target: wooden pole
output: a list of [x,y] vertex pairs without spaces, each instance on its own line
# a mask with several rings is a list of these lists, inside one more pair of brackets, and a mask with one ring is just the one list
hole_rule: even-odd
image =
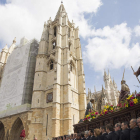
[[[139,83],[140,83],[140,82],[137,76],[136,77],[137,79]],[[134,74],[134,70],[132,66],[131,67],[133,71]]]

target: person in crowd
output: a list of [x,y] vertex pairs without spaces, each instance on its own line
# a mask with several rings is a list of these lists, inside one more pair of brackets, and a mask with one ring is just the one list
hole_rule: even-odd
[[116,123],[114,128],[115,132],[119,137],[119,140],[120,140],[121,132],[122,132],[121,129],[121,123]]
[[107,124],[106,127],[106,132],[109,134],[105,137],[107,137],[107,140],[119,140],[119,136],[113,131],[113,126],[111,124]]
[[77,133],[75,133],[74,136],[74,140],[76,140],[77,136]]
[[107,139],[106,135],[107,137],[106,128],[105,126],[101,126],[100,129],[101,134],[101,138],[99,139],[103,140],[107,140]]
[[84,133],[82,131],[81,136],[81,140],[86,140],[84,136]]
[[66,140],[70,140],[70,135],[67,135],[66,138]]
[[85,135],[85,140],[88,140],[88,136],[89,132],[87,131],[85,131],[84,137]]
[[131,127],[130,136],[130,140],[140,140],[140,131],[138,126],[137,125],[137,119],[131,119],[130,122],[130,129]]
[[94,128],[94,136],[95,136],[94,140],[96,140],[100,139],[100,133],[101,135],[100,129],[96,128],[95,130]]
[[91,130],[89,130],[88,133],[88,140],[90,140],[91,134]]
[[81,140],[81,134],[79,132],[77,135],[77,140]]
[[63,139],[64,140],[66,140],[66,136],[64,134]]
[[95,136],[94,137],[94,132],[95,131],[91,130],[91,135],[90,140],[94,140]]
[[63,136],[61,136],[60,135],[59,140],[63,140]]
[[122,130],[121,137],[120,135],[120,140],[130,140],[130,131],[128,122],[122,122],[121,126]]
[[137,119],[137,124],[140,129],[140,117],[138,118]]
[[71,134],[70,139],[73,140],[73,134]]

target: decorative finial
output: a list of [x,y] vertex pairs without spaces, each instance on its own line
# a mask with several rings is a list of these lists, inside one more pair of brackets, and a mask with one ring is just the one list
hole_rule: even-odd
[[13,43],[16,43],[16,36],[13,41]]
[[63,0],[61,2],[61,4],[63,4]]

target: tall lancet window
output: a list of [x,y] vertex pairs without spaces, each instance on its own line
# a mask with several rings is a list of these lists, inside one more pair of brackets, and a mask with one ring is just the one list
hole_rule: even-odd
[[72,61],[70,64],[70,71],[72,71],[73,66],[72,65]]
[[70,52],[71,44],[71,43],[69,43],[69,50]]
[[53,61],[51,59],[50,64],[50,70],[54,69],[53,68]]
[[56,38],[56,31],[57,29],[55,25],[54,30],[54,35]]
[[53,45],[53,49],[55,49],[56,45],[56,44],[55,40],[52,44]]
[[68,28],[68,37],[70,37],[70,28]]
[[47,117],[46,126],[46,135],[47,137],[47,133],[48,123],[48,115],[47,113]]

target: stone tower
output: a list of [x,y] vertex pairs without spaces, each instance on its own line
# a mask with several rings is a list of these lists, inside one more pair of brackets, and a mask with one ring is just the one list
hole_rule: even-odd
[[60,7],[54,20],[49,19],[47,23],[45,21],[43,31],[39,45],[38,55],[37,55],[34,84],[31,109],[33,111],[32,115],[32,119],[30,127],[30,135],[34,134],[37,138],[44,139],[50,139],[53,137],[61,136],[73,133],[73,124],[78,123],[79,120],[84,118],[85,111],[86,107],[86,100],[85,81],[85,77],[84,73],[82,56],[80,40],[79,35],[79,27],[76,28],[74,23],[69,21],[68,16],[64,7],[63,2]]

